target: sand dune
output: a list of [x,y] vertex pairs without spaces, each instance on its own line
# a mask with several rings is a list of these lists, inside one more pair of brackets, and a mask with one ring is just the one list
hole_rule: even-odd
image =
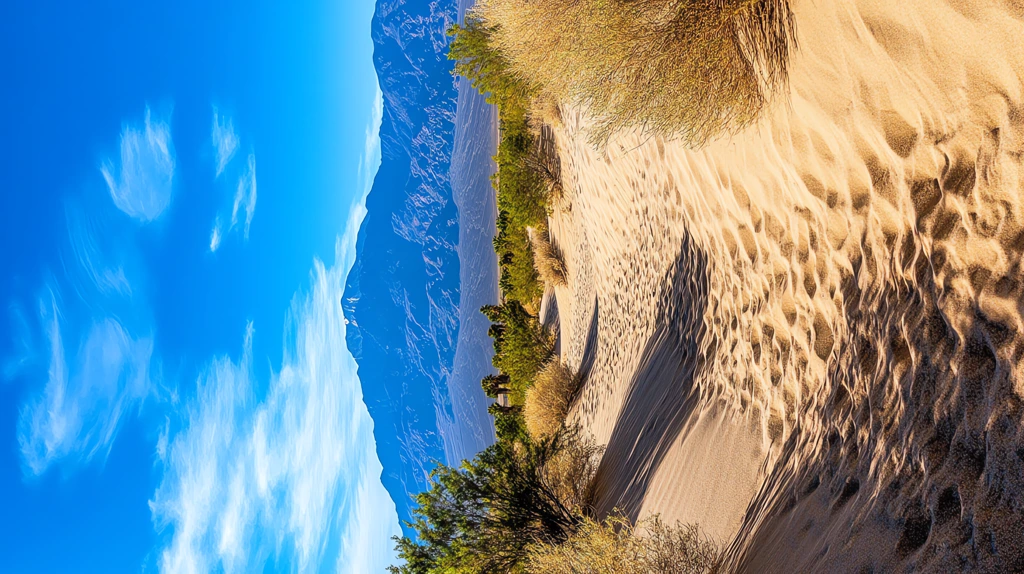
[[568,285],[556,288],[563,360],[589,377],[571,415],[608,448],[597,477],[600,509],[698,522],[728,547],[730,569],[750,572],[1024,570],[1024,393],[1021,253],[1024,249],[1024,3],[973,0],[861,1],[794,1],[799,49],[792,55],[790,84],[760,124],[696,151],[676,142],[619,133],[601,150],[589,145],[586,114],[568,109],[555,133],[566,195],[550,219],[551,238],[567,259]]

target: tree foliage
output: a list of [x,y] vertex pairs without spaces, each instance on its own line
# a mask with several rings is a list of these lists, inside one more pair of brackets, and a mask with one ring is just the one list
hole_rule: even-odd
[[492,359],[493,364],[500,372],[508,377],[509,384],[519,405],[525,396],[525,392],[545,362],[553,352],[553,338],[546,328],[516,300],[508,300],[500,305],[483,306],[482,311],[492,323],[490,334],[493,339],[495,353]]
[[495,160],[499,168],[492,181],[496,190],[499,214],[494,245],[500,261],[500,286],[505,299],[515,299],[529,305],[540,299],[543,289],[534,267],[532,249],[526,228],[544,225],[546,215],[546,185],[544,179],[528,162],[536,142],[528,124],[528,108],[537,90],[512,72],[507,59],[493,47],[494,30],[474,16],[468,16],[463,26],[455,25],[448,32],[453,36],[448,57],[455,61],[454,74],[468,78],[480,92],[488,96],[488,101],[497,105],[499,111],[500,139]]
[[579,513],[564,505],[545,474],[545,466],[566,448],[567,435],[559,435],[543,441],[499,441],[459,467],[440,466],[431,473],[431,488],[416,497],[417,506],[414,519],[409,525],[417,534],[417,540],[405,537],[396,540],[399,557],[406,562],[389,570],[394,574],[520,572],[531,545],[540,542],[556,544],[572,535],[583,518]]
[[523,107],[535,91],[532,86],[513,73],[509,62],[493,45],[494,27],[489,27],[479,18],[468,14],[463,25],[455,24],[447,31],[452,38],[449,48],[448,58],[455,61],[454,74],[469,79],[473,87],[487,96],[489,102],[502,108]]

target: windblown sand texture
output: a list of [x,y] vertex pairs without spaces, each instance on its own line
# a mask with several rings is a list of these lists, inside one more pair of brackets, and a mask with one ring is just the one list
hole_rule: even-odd
[[728,547],[728,569],[747,572],[1024,571],[1024,378],[1021,373],[1024,233],[1024,2],[967,0],[798,0],[793,3],[798,37],[788,86],[758,125],[694,151],[677,142],[619,133],[601,150],[589,144],[586,114],[568,108],[554,133],[565,191],[549,222],[552,241],[565,256],[569,283],[556,288],[563,360],[587,379],[570,415],[607,447],[597,478],[599,511],[696,522]]

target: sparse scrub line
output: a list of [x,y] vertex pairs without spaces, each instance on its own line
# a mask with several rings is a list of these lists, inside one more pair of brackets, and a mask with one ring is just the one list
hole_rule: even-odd
[[453,26],[450,32],[453,36],[449,55],[456,63],[454,72],[467,78],[498,107],[500,130],[499,146],[495,158],[498,168],[494,181],[498,205],[497,232],[493,242],[500,264],[500,286],[504,300],[518,300],[527,310],[536,311],[543,292],[542,280],[536,269],[532,245],[527,228],[545,228],[549,207],[562,204],[564,195],[557,155],[553,153],[553,145],[550,129],[544,127],[547,122],[560,119],[557,101],[544,95],[531,83],[512,73],[509,60],[493,46],[494,30],[485,25],[479,18],[469,17],[462,26]]

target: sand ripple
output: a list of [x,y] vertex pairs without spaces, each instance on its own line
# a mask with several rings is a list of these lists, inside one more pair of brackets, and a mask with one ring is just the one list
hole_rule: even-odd
[[675,143],[622,133],[602,151],[589,146],[585,116],[569,112],[555,133],[568,195],[551,218],[552,236],[566,254],[570,283],[557,289],[564,358],[590,375],[572,415],[609,448],[598,474],[601,510],[696,521],[730,545],[732,566],[743,571],[945,570],[970,566],[982,571],[1024,571],[1024,409],[1021,254],[1024,250],[1024,5],[1016,1],[795,1],[800,48],[792,61],[789,93],[758,126],[695,152]]

